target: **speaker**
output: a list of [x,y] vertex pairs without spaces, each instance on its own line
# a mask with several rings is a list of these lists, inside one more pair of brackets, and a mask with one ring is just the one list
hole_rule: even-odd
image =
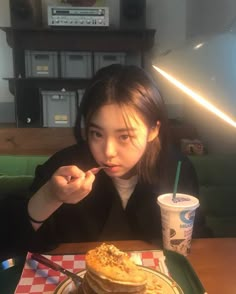
[[10,8],[11,26],[14,28],[28,28],[37,27],[41,26],[42,22],[42,11],[41,0],[10,0]]
[[120,28],[123,29],[145,29],[146,27],[146,0],[120,0]]

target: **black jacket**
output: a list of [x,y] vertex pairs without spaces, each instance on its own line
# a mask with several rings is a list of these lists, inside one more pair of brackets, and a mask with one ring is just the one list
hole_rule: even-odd
[[[198,186],[197,179],[194,168],[187,158],[175,152],[170,152],[165,168],[168,176],[168,181],[160,176],[160,179],[153,185],[138,182],[128,202],[125,210],[123,209],[119,195],[111,179],[102,170],[97,174],[90,194],[77,204],[63,204],[40,228],[37,232],[33,230],[27,216],[27,201],[21,204],[20,221],[16,225],[24,243],[28,250],[47,250],[62,242],[75,242],[98,241],[133,239],[139,239],[149,241],[157,239],[161,239],[161,220],[160,209],[157,203],[157,196],[164,193],[168,193],[173,191],[175,174],[178,160],[182,160],[182,164],[178,188],[178,192],[198,196]],[[42,185],[48,181],[58,167],[68,165],[78,165],[81,169],[86,170],[97,165],[89,152],[86,144],[80,144],[71,146],[58,152],[54,155],[44,164],[36,168],[35,178],[31,190],[31,194],[34,194]],[[196,214],[193,237],[201,237],[205,235],[204,219],[198,209]]]

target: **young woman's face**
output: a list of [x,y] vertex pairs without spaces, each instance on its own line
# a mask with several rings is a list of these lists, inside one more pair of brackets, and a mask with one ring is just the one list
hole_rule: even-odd
[[88,129],[88,141],[90,149],[98,165],[110,167],[104,170],[109,176],[113,177],[128,178],[134,174],[135,170],[134,168],[144,153],[148,142],[154,139],[158,134],[158,126],[151,129],[148,129],[140,116],[127,106],[125,109],[125,117],[128,119],[124,119],[124,111],[116,104],[109,104],[101,107],[91,118]]

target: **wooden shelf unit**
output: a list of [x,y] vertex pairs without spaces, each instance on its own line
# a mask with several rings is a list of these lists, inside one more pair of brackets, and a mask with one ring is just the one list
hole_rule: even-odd
[[63,87],[68,91],[81,89],[85,87],[90,79],[48,78],[26,78],[25,71],[25,50],[48,51],[78,51],[103,52],[125,52],[128,54],[139,54],[141,58],[141,66],[145,67],[145,52],[152,48],[154,41],[155,29],[135,30],[122,30],[106,28],[50,28],[46,27],[19,29],[8,27],[0,27],[6,34],[7,42],[13,50],[14,77],[5,77],[9,82],[9,88],[11,92],[15,97],[16,115],[16,123],[17,127],[42,127],[42,110],[41,99],[39,93],[39,89],[60,91]]

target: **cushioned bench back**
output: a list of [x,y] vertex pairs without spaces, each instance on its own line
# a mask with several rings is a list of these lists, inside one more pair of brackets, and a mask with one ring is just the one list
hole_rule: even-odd
[[40,164],[44,163],[48,158],[48,156],[42,156],[38,155],[38,156],[34,155],[30,156],[22,155],[0,155],[0,175],[18,176],[21,175],[34,175],[35,167]]
[[218,155],[213,155],[193,156],[189,156],[189,158],[192,162],[197,172],[198,177],[200,185],[211,185],[220,186],[224,185],[231,186],[236,186],[236,154],[220,154]]
[[5,197],[11,195],[21,196],[27,193],[29,187],[33,179],[36,166],[41,164],[45,162],[48,158],[48,156],[34,156],[12,155],[1,155],[0,158],[0,199]]
[[236,154],[222,154],[218,155],[190,156],[189,157],[194,166],[198,176],[200,192],[199,198],[201,207],[205,214],[208,225],[212,228],[215,236],[220,237],[236,237]]

